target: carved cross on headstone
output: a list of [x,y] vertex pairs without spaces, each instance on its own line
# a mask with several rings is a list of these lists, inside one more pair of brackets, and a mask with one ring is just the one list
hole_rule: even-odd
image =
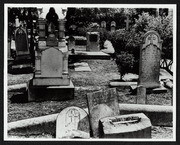
[[128,14],[126,17],[128,19],[125,20],[126,24],[126,30],[129,30],[129,24],[131,21],[129,18]]
[[153,44],[153,40],[156,40],[156,38],[152,33],[148,38],[149,41],[150,39],[150,44]]
[[[79,111],[75,109],[72,109],[67,112],[67,117],[66,115],[67,122],[66,126],[70,125],[72,122],[73,124],[78,122],[80,120],[80,116]],[[71,119],[68,119],[69,118]]]

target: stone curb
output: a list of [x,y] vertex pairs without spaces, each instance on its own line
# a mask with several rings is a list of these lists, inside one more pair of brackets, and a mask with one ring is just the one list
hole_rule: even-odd
[[[173,115],[172,117],[173,111],[173,107],[171,106],[150,105],[131,104],[119,104],[120,109],[120,113],[121,115],[125,114],[140,113],[144,113],[150,119],[153,126],[158,126],[156,125],[163,126],[168,126],[172,127],[172,123]],[[55,114],[49,115],[33,118],[29,119],[21,120],[15,122],[11,122],[7,124],[8,131],[13,130],[11,129],[24,128],[29,126],[33,126],[51,122],[55,122],[59,113]],[[88,112],[88,110],[89,109],[85,108],[85,111]]]

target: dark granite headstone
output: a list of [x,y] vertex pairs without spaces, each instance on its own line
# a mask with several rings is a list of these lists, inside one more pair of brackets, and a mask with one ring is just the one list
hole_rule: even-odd
[[87,40],[87,51],[95,52],[100,51],[99,40],[100,42],[100,36],[99,32],[87,32],[87,36],[86,34]]
[[27,34],[25,29],[21,27],[20,27],[16,29],[15,32],[15,38],[16,50],[16,54],[17,56],[24,55],[28,55],[30,54],[28,45],[28,41]]

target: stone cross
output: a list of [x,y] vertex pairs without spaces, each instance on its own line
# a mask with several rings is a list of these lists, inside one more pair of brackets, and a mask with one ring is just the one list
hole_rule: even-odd
[[125,20],[126,24],[126,30],[129,30],[129,24],[131,21],[129,18],[128,14],[126,17],[128,19]]

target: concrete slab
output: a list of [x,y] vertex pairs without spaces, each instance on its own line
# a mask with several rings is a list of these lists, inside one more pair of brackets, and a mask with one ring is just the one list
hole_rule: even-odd
[[91,52],[79,51],[74,53],[76,54],[72,54],[69,50],[69,58],[72,59],[102,59],[109,60],[111,58],[110,55],[100,51],[98,52]]
[[74,67],[75,71],[82,71],[80,72],[84,71],[82,72],[88,71],[88,72],[92,70],[90,68],[88,64],[89,63],[82,62],[80,63],[74,63]]
[[136,85],[137,87],[137,82],[111,82],[109,83],[110,87],[129,87],[133,85],[134,87]]

